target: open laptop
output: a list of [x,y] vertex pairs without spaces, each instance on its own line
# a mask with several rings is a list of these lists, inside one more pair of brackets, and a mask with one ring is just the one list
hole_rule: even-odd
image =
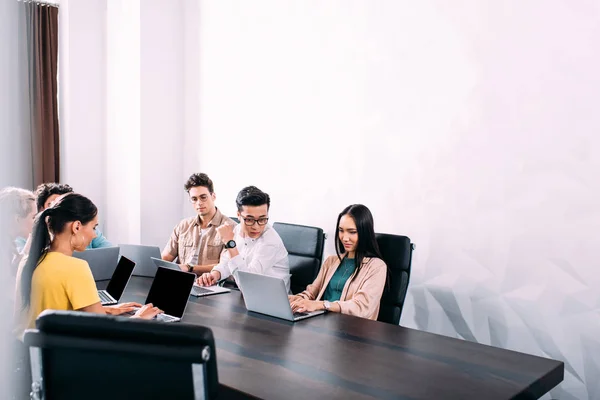
[[119,247],[105,247],[107,248],[90,249],[80,252],[74,252],[72,256],[87,261],[88,264],[96,281],[109,280],[113,274],[119,258]]
[[[227,288],[222,287],[215,285],[208,287],[203,287],[194,282],[194,286],[192,289],[191,296],[199,297],[230,292],[231,290]],[[160,259],[158,258],[152,257],[152,261],[156,264],[157,267],[163,267],[181,271],[181,270],[178,264]]]
[[151,257],[160,258],[161,256],[159,247],[154,246],[124,244],[119,246],[121,255],[128,258],[136,263],[136,268],[134,269],[133,276],[154,277],[157,271],[157,266],[151,261]]
[[99,290],[98,292],[103,306],[117,304],[121,297],[130,279],[135,266],[134,262],[123,256],[121,256],[118,264],[105,290]]
[[196,277],[195,274],[162,267],[158,267],[153,281],[146,299],[145,304],[151,303],[156,307],[164,311],[164,314],[159,314],[155,319],[165,322],[179,322],[183,316],[188,304],[188,299]]
[[283,279],[264,275],[237,270],[237,279],[242,292],[246,307],[250,311],[260,313],[294,322],[300,320],[312,317],[317,315],[324,314],[324,310],[305,313],[293,313],[289,303],[287,290]]

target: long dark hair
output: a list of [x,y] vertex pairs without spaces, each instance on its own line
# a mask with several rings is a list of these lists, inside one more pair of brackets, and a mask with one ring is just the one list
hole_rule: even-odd
[[347,207],[340,213],[338,217],[335,231],[336,237],[335,243],[336,253],[341,264],[343,258],[341,254],[345,251],[342,242],[339,237],[339,227],[341,218],[345,215],[349,215],[354,221],[357,229],[358,237],[358,241],[355,254],[356,271],[352,280],[357,276],[361,269],[365,257],[376,257],[382,259],[378,244],[375,236],[373,216],[368,208],[361,204],[354,204]]
[[51,243],[50,232],[57,234],[61,233],[64,229],[66,224],[70,222],[79,221],[85,225],[94,219],[97,214],[97,207],[87,198],[79,194],[73,193],[68,193],[58,200],[53,206],[46,209],[35,217],[32,235],[32,241],[29,256],[23,268],[21,276],[21,293],[23,309],[29,308],[30,302],[32,278],[35,270],[39,264],[45,257]]

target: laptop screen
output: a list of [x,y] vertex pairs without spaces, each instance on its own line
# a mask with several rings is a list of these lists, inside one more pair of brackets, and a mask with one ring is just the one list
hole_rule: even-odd
[[108,285],[106,290],[115,300],[119,300],[123,293],[135,267],[135,263],[127,258],[122,256],[121,255],[117,266]]
[[156,307],[164,311],[165,314],[180,318],[183,316],[195,278],[195,274],[175,270],[162,267],[158,267],[156,274],[147,297],[146,303],[151,303]]

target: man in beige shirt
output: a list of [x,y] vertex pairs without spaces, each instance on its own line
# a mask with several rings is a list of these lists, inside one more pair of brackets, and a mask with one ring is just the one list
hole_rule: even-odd
[[216,228],[225,224],[235,226],[235,222],[222,214],[216,207],[214,203],[216,199],[212,180],[205,173],[195,173],[189,178],[184,187],[197,215],[183,220],[175,227],[167,244],[162,252],[162,260],[173,261],[177,258],[179,264],[182,270],[199,274],[211,271],[213,267],[219,263],[221,252],[225,248]]

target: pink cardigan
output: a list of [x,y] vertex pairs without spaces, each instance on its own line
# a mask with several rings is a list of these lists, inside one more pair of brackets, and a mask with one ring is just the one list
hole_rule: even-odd
[[[347,281],[343,289],[339,303],[342,313],[369,319],[376,320],[377,319],[380,306],[380,301],[386,281],[387,275],[387,268],[385,263],[380,258],[370,258],[364,257],[361,270],[355,278],[356,271]],[[309,300],[320,300],[329,282],[340,263],[336,254],[327,258],[323,264],[314,282],[307,286],[306,290],[297,295]]]

